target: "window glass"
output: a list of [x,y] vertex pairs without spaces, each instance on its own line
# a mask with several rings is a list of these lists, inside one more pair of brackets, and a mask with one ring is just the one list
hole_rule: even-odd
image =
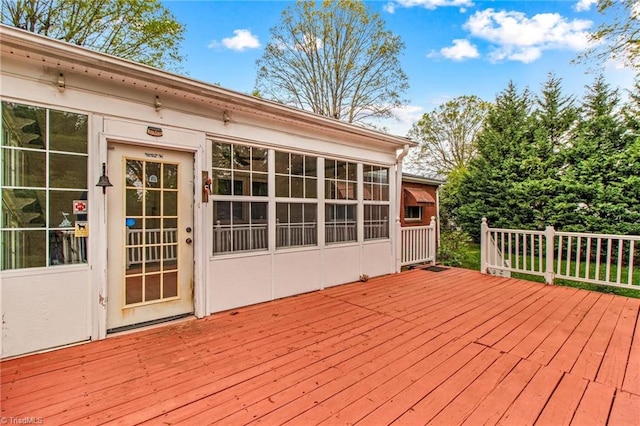
[[213,203],[214,216],[213,245],[214,255],[235,252],[262,250],[268,249],[268,231],[267,202],[260,202],[217,201]]
[[389,205],[364,205],[364,236],[365,240],[389,238]]
[[297,198],[317,198],[317,157],[276,151],[276,197]]
[[49,149],[55,151],[60,151],[87,154],[88,117],[86,115],[76,114],[62,111],[50,110],[49,121],[50,125],[49,144]]
[[404,213],[405,220],[417,220],[421,219],[421,215],[422,209],[420,206],[407,206],[409,207],[405,207],[405,215]]
[[317,205],[308,203],[279,203],[276,203],[276,246],[279,248],[302,246],[317,245]]
[[366,165],[364,167],[364,178],[363,197],[365,200],[380,201],[389,201],[389,169],[385,167]]
[[87,221],[87,214],[73,214],[73,201],[87,199],[88,115],[60,111],[8,102],[1,102],[2,115],[1,150],[2,164],[2,192],[0,245],[2,249],[0,260],[0,270],[13,269],[87,262],[86,237],[75,237],[75,223]]
[[325,197],[328,199],[353,200],[357,200],[357,164],[327,159],[325,162]]
[[325,241],[328,243],[350,242],[357,241],[357,224],[356,217],[357,204],[333,204],[329,203],[325,205]]
[[[7,102],[2,102],[2,145],[19,148],[34,149],[46,149],[46,109],[37,107]],[[85,132],[85,144],[87,136]]]

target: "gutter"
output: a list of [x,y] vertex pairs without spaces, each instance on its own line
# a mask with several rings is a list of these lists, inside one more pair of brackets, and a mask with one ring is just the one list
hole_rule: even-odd
[[403,149],[396,156],[396,198],[395,203],[396,207],[395,230],[396,241],[395,248],[395,269],[398,274],[401,271],[402,255],[402,236],[400,216],[402,189],[402,163],[412,145],[404,144]]

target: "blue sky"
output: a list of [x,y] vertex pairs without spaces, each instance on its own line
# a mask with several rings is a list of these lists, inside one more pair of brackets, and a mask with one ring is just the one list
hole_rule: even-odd
[[[585,85],[593,82],[596,74],[593,64],[571,64],[572,60],[588,46],[587,33],[595,29],[603,18],[595,11],[595,0],[531,1],[413,0],[386,0],[367,2],[385,20],[388,29],[401,36],[406,46],[400,62],[409,79],[408,107],[396,112],[402,120],[382,123],[392,133],[403,136],[422,114],[457,96],[474,95],[490,101],[513,80],[519,88],[528,87],[537,93],[550,72],[562,78],[565,92],[582,98]],[[264,47],[269,42],[269,29],[278,23],[283,9],[292,3],[288,1],[169,0],[163,2],[186,28],[183,51],[187,58],[182,68],[190,77],[244,93],[251,93],[254,87],[256,72],[255,61],[262,55]],[[612,62],[603,67],[607,82],[615,87],[628,88],[633,84],[633,73]]]

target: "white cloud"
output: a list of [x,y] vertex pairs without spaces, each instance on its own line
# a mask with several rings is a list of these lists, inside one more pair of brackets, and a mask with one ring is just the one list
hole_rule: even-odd
[[461,12],[465,11],[464,7],[469,7],[474,5],[473,0],[395,0],[384,5],[384,10],[389,13],[393,14],[397,8],[405,8],[420,7],[433,10],[439,7],[461,7]]
[[472,44],[467,40],[463,39],[457,39],[453,40],[453,46],[442,48],[439,53],[446,58],[451,59],[456,61],[460,61],[471,58],[475,58],[479,57],[479,53],[476,46]]
[[257,36],[253,35],[250,30],[244,29],[237,29],[233,31],[234,35],[235,36],[222,39],[222,43],[214,40],[207,46],[210,48],[218,48],[223,47],[232,50],[239,51],[243,51],[247,49],[253,49],[258,48],[261,46]]
[[559,49],[566,49],[581,51],[589,47],[589,31],[593,21],[576,19],[570,21],[557,13],[542,13],[529,18],[522,12],[510,11],[495,11],[491,8],[483,11],[477,11],[463,27],[469,31],[471,36],[484,40],[492,44],[492,51],[490,58],[496,61],[505,59],[530,63],[539,58],[544,50]]
[[579,0],[574,6],[574,10],[578,12],[586,11],[590,11],[591,7],[597,3],[597,0]]

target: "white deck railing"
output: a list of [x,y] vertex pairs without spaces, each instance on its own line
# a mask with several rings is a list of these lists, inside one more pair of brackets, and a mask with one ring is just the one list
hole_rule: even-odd
[[425,262],[435,263],[436,259],[436,224],[435,219],[433,216],[429,225],[425,226],[401,227],[401,266]]
[[635,266],[640,256],[640,236],[633,236],[586,233],[559,232],[550,226],[543,231],[490,228],[484,218],[481,229],[481,273],[491,273],[497,271],[504,271],[543,276],[547,283],[553,283],[555,279],[560,279],[635,289],[640,290],[640,272]]

